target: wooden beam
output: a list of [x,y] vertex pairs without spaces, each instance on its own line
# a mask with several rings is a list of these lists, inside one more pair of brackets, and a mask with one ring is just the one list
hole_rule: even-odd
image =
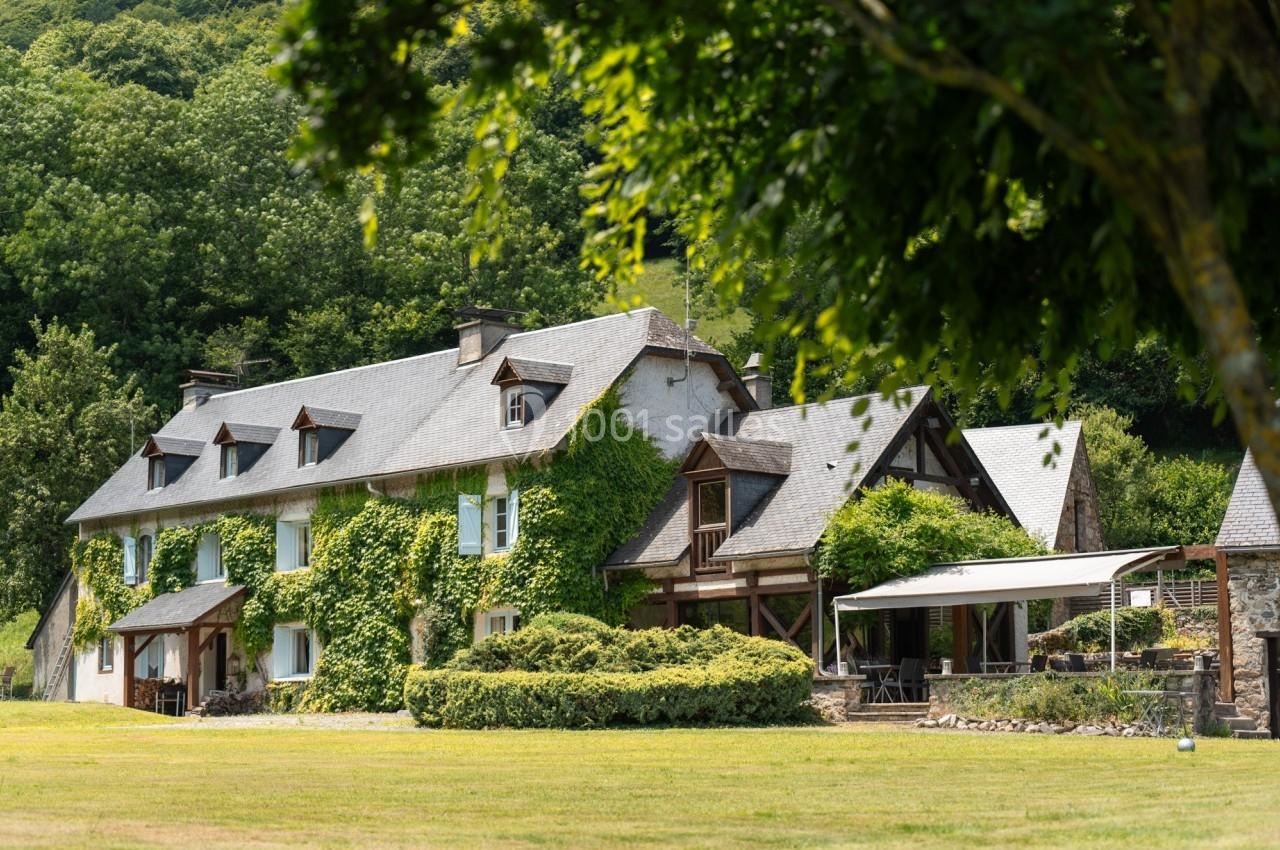
[[761,600],[759,607],[760,612],[764,619],[768,621],[781,638],[785,639],[795,645],[795,642],[790,639],[787,628],[781,624],[776,617]]
[[958,672],[974,672],[967,670],[966,660],[968,652],[969,636],[969,605],[954,605],[952,611],[953,647],[952,651],[953,663],[953,671]]
[[124,633],[123,640],[125,669],[123,678],[124,684],[123,705],[129,709],[135,706],[135,697],[134,693],[135,687],[135,661],[137,652],[134,647],[134,634]]
[[187,631],[188,637],[187,690],[187,710],[189,711],[199,705],[200,687],[199,683],[200,675],[200,651],[199,632],[198,628],[192,628]]
[[207,638],[201,642],[200,647],[201,652],[205,651],[212,643],[218,634],[226,628],[227,624],[209,624],[212,630]]
[[1209,544],[1202,544],[1200,545],[1185,545],[1181,547],[1181,555],[1184,560],[1205,560],[1216,559],[1218,553],[1218,549],[1215,545]]
[[897,478],[907,481],[922,481],[950,485],[955,487],[969,489],[970,485],[967,479],[961,477],[917,472],[898,467],[888,467],[884,476]]
[[790,628],[787,632],[788,639],[794,640],[795,636],[799,633],[809,619],[811,618],[813,610],[813,600],[811,598],[802,611],[797,617]]
[[1219,686],[1221,699],[1225,702],[1234,702],[1233,644],[1229,592],[1229,575],[1227,554],[1219,549],[1215,554],[1215,568],[1217,584],[1217,608],[1218,618],[1220,674]]

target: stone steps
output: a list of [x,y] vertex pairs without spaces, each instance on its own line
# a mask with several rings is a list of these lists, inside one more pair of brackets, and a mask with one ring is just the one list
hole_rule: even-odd
[[1242,729],[1233,731],[1233,737],[1239,739],[1270,739],[1271,735],[1270,731],[1265,729],[1256,729],[1246,730]]
[[1257,723],[1251,718],[1239,716],[1225,718],[1226,724],[1233,732],[1242,731],[1257,731]]
[[1215,702],[1214,716],[1231,730],[1232,737],[1242,739],[1271,739],[1271,732],[1267,729],[1259,729],[1255,719],[1240,714],[1236,705],[1232,702]]
[[910,723],[927,716],[930,703],[864,703],[851,707],[847,715],[848,722],[881,723]]
[[1234,702],[1215,702],[1214,714],[1220,719],[1225,720],[1229,718],[1239,716],[1238,710]]

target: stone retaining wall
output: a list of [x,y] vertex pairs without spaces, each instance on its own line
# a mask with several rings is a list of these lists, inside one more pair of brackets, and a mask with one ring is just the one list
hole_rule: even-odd
[[815,677],[813,681],[812,698],[815,707],[825,719],[834,722],[845,722],[850,712],[855,711],[861,701],[862,685],[867,677],[860,675],[836,676]]
[[[1193,731],[1201,734],[1213,731],[1217,724],[1214,714],[1217,691],[1217,674],[1212,671],[1162,671],[1166,690],[1183,692],[1188,695],[1182,698],[1184,714],[1191,720]],[[929,717],[935,719],[957,713],[951,703],[951,691],[954,686],[970,679],[997,680],[1017,678],[1017,674],[988,674],[972,675],[963,674],[950,676],[932,675],[925,676],[929,686]],[[1100,679],[1107,674],[1095,673],[1055,673],[1051,675],[1066,678]]]

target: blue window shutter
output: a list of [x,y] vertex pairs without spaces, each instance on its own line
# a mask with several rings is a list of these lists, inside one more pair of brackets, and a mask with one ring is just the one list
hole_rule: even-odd
[[508,530],[508,548],[514,545],[517,539],[518,533],[519,504],[518,497],[518,490],[512,489],[508,496],[508,516],[507,520]]
[[285,627],[278,626],[273,628],[272,662],[271,678],[276,679],[284,678],[292,675],[292,629]]
[[297,562],[296,553],[296,536],[294,524],[277,521],[276,526],[276,570],[282,572],[294,570]]
[[132,537],[125,537],[123,540],[123,576],[125,584],[131,586],[137,584],[137,573],[136,540]]
[[482,554],[482,497],[477,495],[464,495],[458,495],[458,506],[459,554],[466,555],[477,555]]

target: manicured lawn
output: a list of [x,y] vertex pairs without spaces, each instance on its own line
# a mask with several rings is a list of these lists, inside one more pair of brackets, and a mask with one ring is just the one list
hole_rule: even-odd
[[148,715],[101,707],[0,703],[0,844],[27,847],[354,847],[832,847],[836,846],[999,847],[1259,847],[1280,844],[1280,749],[1268,742],[1201,739],[1197,754],[1177,754],[1173,742],[827,728],[578,732],[438,732],[399,727],[372,731],[316,728],[318,722],[275,728],[217,728],[157,723]]
[[15,666],[14,694],[18,696],[25,696],[29,694],[32,686],[32,653],[24,647],[39,618],[39,613],[35,610],[20,614],[10,621],[0,623],[0,671],[9,666]]

